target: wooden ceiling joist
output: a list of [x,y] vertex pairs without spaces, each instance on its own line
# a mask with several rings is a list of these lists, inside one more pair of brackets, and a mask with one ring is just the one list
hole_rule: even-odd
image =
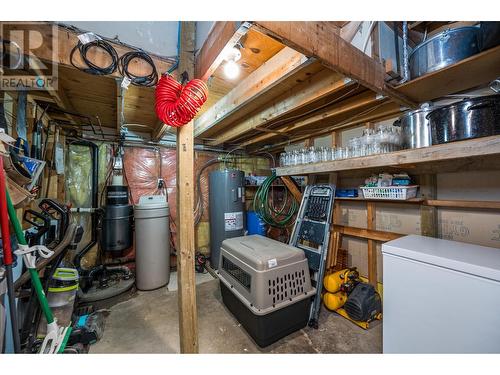
[[[396,103],[388,101],[384,103],[381,103],[380,107],[377,106],[371,109],[362,115],[357,115],[346,120],[342,120],[337,123],[333,123],[329,126],[325,126],[324,128],[312,131],[305,135],[290,136],[286,141],[272,143],[272,147],[266,149],[266,151],[275,151],[283,149],[286,145],[303,141],[311,138],[312,137],[319,137],[329,134],[333,131],[352,127],[369,122],[383,121],[384,120],[396,117],[401,113],[401,107]],[[248,152],[262,150],[262,143],[256,143],[252,142],[252,136],[250,139],[239,143],[243,147],[249,146]]]
[[195,121],[195,136],[208,135],[207,130],[214,129],[220,130],[224,123],[228,123],[232,114],[255,100],[257,96],[262,96],[281,83],[287,78],[302,69],[310,63],[310,60],[302,54],[290,48],[286,47],[270,59],[244,79],[232,90],[204,113]]
[[223,61],[228,52],[247,32],[250,27],[250,24],[246,22],[224,21],[216,21],[202,47],[198,52],[195,58],[195,77],[206,81],[215,71]]
[[401,104],[414,109],[418,105],[386,83],[386,73],[383,65],[368,56],[340,36],[338,26],[331,22],[313,22],[299,21],[295,22],[275,21],[260,21],[253,23],[258,30],[275,38],[284,44],[308,56],[317,57],[323,65],[346,76],[354,79],[364,86],[376,92],[389,97]]
[[[292,134],[295,132],[311,127],[312,125],[321,121],[328,121],[353,112],[356,111],[360,111],[381,102],[385,99],[371,91],[366,91],[366,92],[342,101],[312,115],[289,124],[280,128],[279,129],[281,134]],[[267,133],[253,137],[242,145],[246,146],[256,143],[265,142],[275,138],[277,134]]]
[[292,111],[298,110],[319,100],[342,90],[355,84],[352,80],[346,78],[337,73],[325,69],[307,79],[276,98],[262,110],[246,118],[241,122],[233,126],[228,130],[217,136],[210,144],[215,145],[221,144],[229,141],[251,130],[256,129],[279,119],[285,116]]

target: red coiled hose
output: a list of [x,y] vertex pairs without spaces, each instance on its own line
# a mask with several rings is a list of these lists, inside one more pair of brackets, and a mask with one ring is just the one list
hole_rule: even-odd
[[204,81],[197,79],[193,79],[183,86],[171,76],[167,74],[161,77],[156,88],[155,94],[156,98],[155,103],[155,108],[158,118],[164,123],[171,126],[178,127],[185,125],[193,119],[201,107],[207,99],[208,95],[208,88]]

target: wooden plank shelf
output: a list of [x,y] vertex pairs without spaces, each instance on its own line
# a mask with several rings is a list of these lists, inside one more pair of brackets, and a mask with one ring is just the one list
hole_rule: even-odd
[[447,95],[453,94],[489,83],[500,76],[500,46],[498,46],[487,50],[439,70],[422,76],[394,88],[399,92],[417,102],[423,102],[431,100]]
[[412,198],[404,200],[390,199],[367,199],[360,196],[358,197],[335,197],[336,202],[337,201],[343,201],[364,202],[368,202],[389,203],[412,203],[416,204],[425,202],[423,198]]
[[395,167],[415,167],[419,165],[430,164],[438,162],[459,160],[460,159],[479,158],[500,155],[500,136],[486,137],[432,146],[424,148],[406,150],[384,154],[379,154],[362,157],[309,164],[295,166],[274,168],[277,176],[289,176],[315,174],[325,174],[335,172],[378,168]]

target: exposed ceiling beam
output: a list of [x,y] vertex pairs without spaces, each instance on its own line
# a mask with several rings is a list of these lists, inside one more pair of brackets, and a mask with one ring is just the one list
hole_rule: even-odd
[[246,22],[224,21],[216,21],[203,45],[196,55],[195,60],[195,77],[206,81],[215,71],[223,61],[228,51],[239,41],[242,36],[246,34],[251,25]]
[[[281,142],[276,142],[269,148],[265,148],[266,151],[274,151],[283,149],[286,145],[329,134],[335,130],[344,129],[368,122],[381,121],[398,116],[401,112],[401,107],[396,103],[389,101],[363,115],[354,116],[346,120],[339,121],[339,122],[326,127],[323,129],[316,130],[306,135],[292,137],[285,141]],[[262,150],[262,144],[252,144],[250,152]],[[244,145],[248,143],[244,142],[241,144]]]
[[[72,49],[79,42],[77,33],[49,22],[42,22],[30,24],[30,31],[37,32],[44,36],[49,36],[54,35],[57,42],[56,48],[52,48],[48,45],[43,45],[32,52],[41,60],[63,65],[74,68],[70,60],[70,54]],[[90,48],[87,54],[88,59],[98,65],[104,66],[109,64],[109,56],[100,49],[94,48]],[[151,71],[151,67],[143,60],[135,59],[130,62],[129,67],[130,71],[137,75],[148,75]],[[161,74],[167,71],[174,63],[170,60],[151,55],[158,73]],[[134,50],[120,44],[110,42],[119,56]],[[11,41],[15,42],[19,45],[23,45],[22,34],[14,33],[10,33]],[[83,63],[77,51],[74,56],[76,65]],[[110,76],[121,78],[121,74],[117,70]],[[16,25],[9,22],[9,28],[15,31]],[[22,23],[18,29],[22,29]]]
[[[314,124],[322,121],[334,119],[339,116],[354,112],[355,111],[360,111],[370,106],[376,105],[377,103],[381,103],[385,98],[370,91],[367,91],[363,93],[347,99],[333,105],[309,117],[295,121],[278,129],[282,135],[290,135],[290,132],[295,132],[307,128]],[[256,143],[268,141],[280,134],[265,133],[251,138],[240,145],[247,146]]]
[[158,121],[155,128],[152,133],[152,138],[154,141],[158,141],[161,140],[167,131],[169,127],[169,126],[160,121]]
[[350,22],[349,22],[341,28],[340,33],[340,35],[345,41],[350,42],[352,41],[357,33],[363,22],[361,21],[352,21]]
[[331,22],[322,21],[316,22],[299,21],[295,22],[277,21],[258,21],[254,23],[258,30],[277,39],[284,44],[308,56],[317,57],[325,66],[357,81],[364,86],[376,92],[389,97],[399,103],[412,108],[417,107],[417,104],[398,92],[392,86],[386,85],[386,73],[383,65],[368,56],[340,36],[338,32],[338,26]]
[[275,99],[263,109],[234,125],[228,130],[217,136],[210,144],[215,145],[227,142],[251,130],[273,122],[285,116],[292,111],[297,110],[313,103],[329,95],[333,94],[342,90],[349,86],[354,85],[353,81],[343,77],[337,73],[325,69],[306,80],[300,83]]
[[286,47],[270,59],[244,79],[233,89],[199,117],[195,122],[195,136],[198,137],[210,129],[214,128],[220,129],[224,124],[229,122],[229,117],[244,106],[253,103],[255,98],[264,94],[284,81],[288,77],[309,64],[309,59],[302,54],[290,48]]
[[[53,100],[58,107],[63,110],[77,113],[72,103],[66,94],[66,93],[59,80],[55,80],[56,87],[52,86],[48,88],[47,92]],[[65,117],[73,124],[78,124],[79,120],[78,116],[74,116],[69,113],[64,113],[64,117]],[[43,72],[36,61],[32,61],[35,67],[33,69],[38,76],[41,77],[44,75]]]
[[[246,34],[251,25],[247,22],[223,21],[216,21],[203,45],[197,53],[195,57],[195,77],[207,81],[208,79],[222,63],[227,52],[230,49],[239,41],[242,36]],[[156,142],[163,137],[169,126],[160,122],[158,123],[153,132],[153,138]]]

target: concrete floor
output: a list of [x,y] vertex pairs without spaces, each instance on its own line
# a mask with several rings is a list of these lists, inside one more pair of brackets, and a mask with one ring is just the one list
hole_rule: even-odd
[[[339,315],[322,308],[318,330],[306,327],[263,349],[258,347],[223,304],[219,289],[218,280],[213,279],[209,274],[197,276],[197,294],[200,353],[382,353],[382,324],[375,324],[368,330],[364,330]],[[148,292],[138,292],[131,294],[129,299],[110,307],[111,312],[107,319],[103,338],[91,347],[91,353],[179,353],[177,298],[175,275],[173,273],[171,284],[167,287]]]

